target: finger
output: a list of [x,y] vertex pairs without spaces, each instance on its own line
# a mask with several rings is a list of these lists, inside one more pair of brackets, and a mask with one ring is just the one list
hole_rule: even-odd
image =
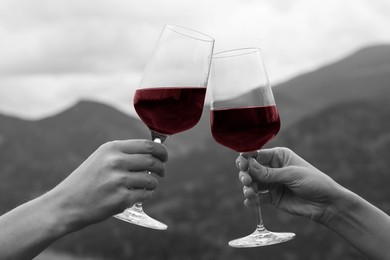
[[158,182],[157,178],[152,175],[151,175],[146,172],[124,172],[123,175],[122,182],[123,180],[123,185],[128,189],[142,189],[153,190],[157,188]]
[[284,166],[285,164],[283,158],[284,160],[284,156],[283,148],[277,148],[279,147],[275,148],[267,149],[260,150],[258,155],[256,159],[259,163],[263,165],[268,166],[275,168],[279,168]]
[[153,197],[154,193],[154,190],[136,189],[132,189],[134,190],[129,190],[128,199],[129,206],[130,205],[134,205],[135,203],[142,202]]
[[309,166],[310,164],[296,154],[291,150],[285,147],[274,147],[276,148],[268,149],[264,149],[260,151],[257,157],[257,160],[260,164],[274,168],[279,168],[290,165],[304,165]]
[[252,187],[248,187],[244,186],[243,189],[243,193],[245,198],[250,199],[254,199],[256,195],[256,194],[253,188]]
[[154,173],[161,177],[165,176],[165,166],[162,161],[161,161],[157,158],[150,155],[142,154],[129,154],[124,157],[126,166],[125,166],[128,171],[138,172],[147,171]]
[[256,196],[259,196],[259,199],[261,203],[270,203],[271,201],[271,196],[270,192],[264,193],[257,193],[255,189],[252,187],[244,187],[243,189],[244,197],[249,200],[256,200]]
[[244,206],[251,207],[255,207],[257,204],[255,200],[245,199],[244,204],[246,205]]
[[250,159],[249,164],[249,173],[254,180],[257,181],[265,183],[280,183],[285,184],[289,183],[291,178],[291,174],[286,173],[286,168],[274,168],[266,167],[257,162],[255,159]]
[[239,155],[239,156],[236,160],[236,167],[242,171],[247,171],[248,169],[248,160],[241,155]]
[[271,204],[271,199],[269,194],[258,194],[258,199],[254,196],[245,199],[244,204],[248,207],[254,207],[260,204]]
[[168,154],[165,146],[159,143],[154,142],[150,140],[138,139],[140,140],[127,140],[115,141],[111,142],[111,145],[115,147],[121,151],[128,154],[150,154],[155,157],[159,159],[163,162],[166,162],[168,159]]
[[252,179],[248,172],[244,171],[240,171],[239,176],[240,182],[245,186],[250,186],[252,182]]

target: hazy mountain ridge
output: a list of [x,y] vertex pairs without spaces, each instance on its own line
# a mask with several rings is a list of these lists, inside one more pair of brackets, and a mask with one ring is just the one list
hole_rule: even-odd
[[370,101],[359,101],[346,103],[331,107],[300,122],[299,126],[290,128],[287,135],[282,136],[280,141],[285,145],[291,148],[337,180],[345,181],[345,185],[355,189],[357,183],[363,180],[367,183],[360,183],[358,193],[368,198],[371,198],[378,203],[390,206],[390,201],[382,201],[378,195],[387,188],[383,187],[382,190],[375,188],[384,186],[384,183],[390,183],[390,176],[388,159],[390,155],[390,122],[388,119],[390,115],[390,106],[383,106],[383,101],[379,99],[374,104]]
[[[50,188],[64,178],[104,142],[117,139],[138,138],[147,136],[140,121],[130,117],[108,106],[99,103],[82,101],[71,108],[55,116],[36,121],[29,121],[8,117],[1,117],[7,119],[6,123],[1,122],[0,127],[2,139],[0,146],[0,175],[11,176],[12,173],[13,178],[7,178],[7,182],[1,182],[2,191],[15,189],[28,191],[32,196]],[[15,200],[23,200],[25,195],[11,192],[9,196],[15,196]],[[26,183],[18,181],[30,175],[35,177]],[[2,196],[1,201],[9,202],[7,197]],[[44,178],[44,183],[40,180]]]
[[[228,240],[252,231],[254,227],[254,217],[251,211],[243,206],[242,188],[237,179],[237,171],[234,165],[236,153],[218,145],[211,138],[207,107],[199,124],[189,131],[169,138],[166,143],[171,156],[167,164],[167,176],[159,181],[159,188],[154,199],[145,203],[146,210],[169,225],[168,232],[151,231],[112,219],[68,236],[57,243],[51,248],[75,254],[102,257],[106,259],[197,259],[250,259],[261,253],[266,259],[365,259],[338,237],[327,230],[304,219],[287,215],[267,206],[264,215],[267,226],[272,230],[296,232],[298,236],[294,241],[280,245],[261,249],[233,250],[226,245]],[[288,83],[274,88],[276,99],[282,115],[282,131],[272,144],[289,147],[345,186],[360,194],[389,213],[390,204],[382,199],[390,197],[386,185],[389,181],[390,134],[390,108],[387,104],[390,87],[386,73],[379,73],[378,79],[363,74],[358,78],[331,76],[335,73],[342,76],[362,68],[387,66],[389,45],[366,49],[340,62],[297,78]],[[108,106],[94,102],[84,101],[58,115],[37,121],[28,121],[0,115],[0,211],[5,211],[49,189],[70,173],[92,152],[104,142],[115,139],[138,138],[150,138],[146,127],[137,119],[128,116]],[[336,87],[344,89],[336,99],[328,100]],[[333,82],[326,95],[318,89],[328,86],[328,82]],[[354,93],[357,83],[361,92]],[[372,82],[367,90],[366,82]]]
[[282,120],[287,126],[313,113],[320,111],[328,106],[347,101],[368,100],[380,98],[388,101],[390,97],[390,45],[380,45],[362,49],[339,61],[320,68],[317,70],[299,76],[289,81],[274,87],[273,89],[275,96],[281,115]]

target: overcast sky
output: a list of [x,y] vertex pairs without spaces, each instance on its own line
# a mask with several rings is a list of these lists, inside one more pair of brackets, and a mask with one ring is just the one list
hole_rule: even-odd
[[182,0],[144,0],[140,1],[108,0],[0,0],[0,113],[35,119],[57,113],[81,99],[92,99],[108,103],[124,111],[133,113],[132,99],[134,91],[140,80],[145,65],[152,52],[164,24],[175,24],[201,31],[216,39],[215,51],[246,47],[260,47],[273,85],[341,58],[365,46],[381,43],[390,43],[390,0]]

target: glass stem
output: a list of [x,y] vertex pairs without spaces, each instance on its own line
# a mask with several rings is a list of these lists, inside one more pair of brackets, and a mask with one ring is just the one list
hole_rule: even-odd
[[134,204],[132,208],[134,210],[138,212],[142,212],[143,211],[142,206],[142,202],[137,202],[139,203]]
[[[142,202],[137,202],[139,203],[134,204],[132,208],[133,208],[133,210],[140,212],[142,212],[143,211],[142,206]],[[157,143],[162,143],[162,139],[159,137],[153,137],[153,141]],[[151,174],[149,171],[148,174]]]
[[[259,195],[259,192],[266,191],[267,191],[267,188],[263,189],[262,185],[259,183],[253,183],[253,185],[252,186],[255,192],[256,208],[255,206],[256,222],[257,220],[256,231],[259,232],[263,232],[266,230],[263,224],[263,222],[261,210]],[[243,157],[247,159],[252,158],[256,158],[258,154],[258,151],[253,151],[255,152],[240,153]]]
[[257,223],[256,227],[256,231],[261,232],[262,232],[266,229],[265,228],[263,224],[263,220],[262,217],[261,208],[259,200],[259,196],[258,193],[256,193],[255,198],[256,198],[256,202],[257,206],[255,207],[256,219]]

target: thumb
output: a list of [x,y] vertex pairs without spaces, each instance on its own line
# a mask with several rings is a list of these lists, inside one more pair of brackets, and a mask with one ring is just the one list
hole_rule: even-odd
[[289,174],[286,174],[286,172],[285,168],[274,168],[266,167],[257,162],[255,159],[251,158],[249,161],[249,173],[254,180],[265,183],[277,183],[286,184],[290,182],[290,178]]

